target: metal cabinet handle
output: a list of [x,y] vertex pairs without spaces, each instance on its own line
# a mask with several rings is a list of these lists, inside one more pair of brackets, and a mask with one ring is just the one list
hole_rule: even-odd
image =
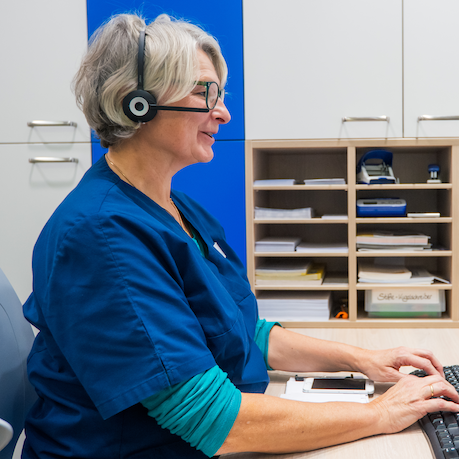
[[50,121],[38,120],[28,121],[27,124],[30,127],[38,127],[59,126],[66,126],[77,127],[77,123],[72,121]]
[[29,159],[29,163],[50,163],[63,162],[78,163],[78,158],[69,158],[49,157],[34,157],[36,158],[31,158]]
[[418,121],[427,121],[446,120],[459,120],[459,116],[435,116],[427,115],[423,115],[418,117]]
[[390,118],[389,117],[384,115],[385,116],[369,117],[344,117],[342,118],[342,122],[362,121],[384,121],[389,122]]

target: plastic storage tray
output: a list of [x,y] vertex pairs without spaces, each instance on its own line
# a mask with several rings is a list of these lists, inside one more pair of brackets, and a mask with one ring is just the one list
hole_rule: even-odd
[[413,289],[382,289],[367,290],[365,293],[365,310],[368,314],[368,318],[439,318],[445,310],[445,294],[444,290],[431,290],[420,288]]

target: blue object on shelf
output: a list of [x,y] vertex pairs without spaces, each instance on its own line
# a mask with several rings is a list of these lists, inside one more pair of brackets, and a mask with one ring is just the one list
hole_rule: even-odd
[[392,166],[393,153],[385,150],[372,150],[363,155],[360,159],[357,165],[357,183],[362,184],[383,184],[398,183],[393,173]]
[[406,202],[404,199],[394,198],[370,198],[366,199],[357,199],[357,217],[404,217],[406,214]]

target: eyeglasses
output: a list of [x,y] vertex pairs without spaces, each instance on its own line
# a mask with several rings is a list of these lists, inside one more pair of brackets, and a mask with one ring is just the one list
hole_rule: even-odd
[[217,83],[212,81],[211,82],[199,81],[195,81],[196,85],[204,86],[206,89],[206,105],[209,110],[214,109],[217,104],[219,97],[223,102],[224,94],[224,90],[220,90],[220,89]]

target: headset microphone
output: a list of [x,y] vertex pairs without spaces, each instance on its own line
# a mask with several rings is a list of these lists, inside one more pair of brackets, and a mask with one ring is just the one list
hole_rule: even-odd
[[181,111],[194,112],[200,112],[207,113],[211,110],[207,108],[178,107],[174,106],[158,106],[156,103],[156,98],[150,93],[144,90],[144,68],[145,46],[145,39],[146,33],[144,28],[140,33],[139,39],[138,60],[138,85],[137,90],[131,92],[125,96],[122,103],[124,112],[127,117],[133,121],[145,123],[152,120],[156,116],[157,110]]

